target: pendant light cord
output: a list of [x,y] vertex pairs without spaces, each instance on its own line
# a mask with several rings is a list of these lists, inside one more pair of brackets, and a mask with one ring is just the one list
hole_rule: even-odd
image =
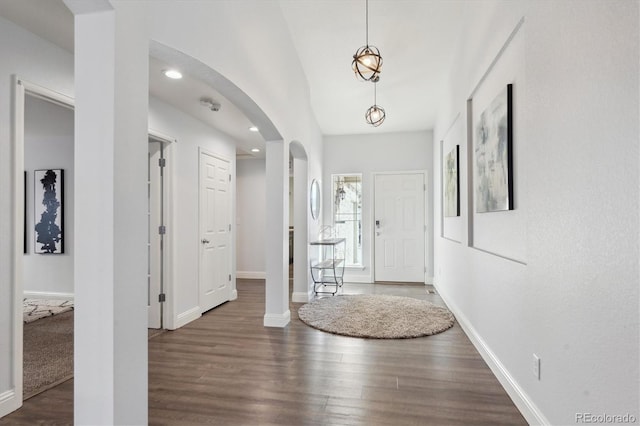
[[368,0],[366,0],[366,46],[368,46]]
[[378,105],[377,104],[377,82],[375,82],[374,85],[374,106]]

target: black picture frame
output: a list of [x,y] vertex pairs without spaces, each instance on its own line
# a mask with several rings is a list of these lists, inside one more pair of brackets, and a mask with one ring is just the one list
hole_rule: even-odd
[[28,173],[25,169],[24,174],[23,200],[23,254],[28,254],[28,231],[27,227],[28,221],[27,214],[28,216],[27,207],[28,209],[27,198],[27,189],[28,177]]

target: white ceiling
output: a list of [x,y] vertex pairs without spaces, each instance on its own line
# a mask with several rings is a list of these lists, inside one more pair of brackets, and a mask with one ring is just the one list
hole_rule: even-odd
[[[357,81],[351,70],[352,57],[357,48],[365,44],[365,0],[278,0],[310,86],[312,108],[322,132],[328,135],[425,130],[433,127],[439,98],[447,77],[463,26],[463,16],[474,3],[463,0],[369,0],[369,43],[379,48],[384,61],[382,75],[377,87],[377,104],[385,108],[388,118],[379,128],[373,128],[365,123],[364,116],[366,109],[373,104],[373,84]],[[245,155],[253,147],[264,148],[264,142],[260,134],[247,132],[250,122],[234,105],[213,88],[189,75],[179,82],[167,80],[159,72],[168,66],[153,57],[150,61],[150,93],[168,103],[228,134],[238,141],[239,154]],[[0,0],[0,15],[68,50],[73,51],[73,17],[61,0]],[[220,112],[213,112],[198,103],[202,96],[209,96],[222,105]]]
[[[248,130],[253,124],[234,104],[209,85],[189,75],[185,75],[179,80],[171,80],[165,77],[162,71],[170,68],[167,64],[150,56],[149,61],[149,93],[157,98],[229,135],[236,140],[237,156],[249,158],[256,157],[260,158],[264,157],[264,140],[260,133],[252,132]],[[213,111],[200,103],[200,98],[208,98],[221,105],[219,111]],[[259,153],[250,152],[252,148],[260,149]]]
[[310,86],[312,107],[323,133],[329,135],[425,130],[433,127],[439,98],[456,49],[462,24],[463,10],[470,3],[460,0],[369,0],[369,44],[374,45],[380,50],[383,61],[382,73],[377,89],[377,103],[387,111],[386,121],[377,129],[365,123],[364,114],[374,101],[373,84],[356,80],[351,65],[354,52],[366,42],[365,0],[279,0]]

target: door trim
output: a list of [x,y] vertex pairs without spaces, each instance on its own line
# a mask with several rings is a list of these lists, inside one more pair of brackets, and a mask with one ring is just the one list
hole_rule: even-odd
[[24,136],[25,96],[28,95],[74,110],[74,99],[70,97],[13,75],[13,116],[11,134],[11,142],[14,154],[12,162],[13,174],[13,190],[12,197],[13,201],[11,234],[10,239],[12,243],[11,262],[12,289],[14,296],[12,305],[14,326],[12,332],[11,341],[13,364],[10,369],[11,373],[11,381],[14,385],[14,389],[3,393],[0,397],[0,417],[18,409],[22,406],[23,400],[23,306],[22,300],[24,291],[23,276],[23,248],[24,222]]
[[[371,247],[369,259],[371,274],[371,282],[375,284],[375,181],[376,176],[381,175],[412,174],[422,174],[424,178],[424,217],[424,224],[425,230],[423,234],[425,252],[423,262],[426,270],[428,265],[429,251],[428,239],[431,234],[430,229],[428,225],[430,212],[428,208],[429,206],[428,191],[429,185],[428,174],[428,170],[411,170],[395,171],[373,172],[371,175],[371,206],[368,217],[370,225],[369,236],[371,243]],[[423,279],[424,285],[428,284],[428,273],[425,269]]]
[[174,152],[177,141],[177,139],[150,128],[148,131],[148,138],[163,144],[163,153],[166,163],[163,176],[163,205],[164,223],[166,227],[166,232],[163,239],[163,254],[164,258],[162,271],[163,277],[163,290],[166,296],[164,304],[161,310],[161,328],[173,330],[177,327],[175,300],[176,289],[173,287],[176,281],[174,276],[175,270],[174,266],[175,252],[175,235],[174,208],[173,198],[174,194]]

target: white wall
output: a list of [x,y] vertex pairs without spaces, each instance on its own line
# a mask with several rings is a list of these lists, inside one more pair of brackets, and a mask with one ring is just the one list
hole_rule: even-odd
[[[149,97],[149,128],[178,140],[171,146],[174,164],[166,166],[173,169],[173,183],[174,205],[173,211],[174,267],[173,279],[176,289],[172,302],[174,315],[172,328],[177,328],[200,316],[199,301],[198,272],[200,241],[198,225],[199,205],[198,179],[199,161],[198,149],[202,148],[230,160],[231,174],[235,176],[235,141],[225,134],[155,98]],[[235,206],[235,197],[236,179],[232,179],[231,186],[232,196],[231,205]],[[235,275],[235,234],[232,236],[232,251],[234,259],[231,269]],[[233,230],[236,215],[235,208],[231,213]],[[231,282],[235,283],[234,275]]]
[[[345,281],[360,282],[372,282],[373,277],[372,266],[372,243],[371,238],[373,206],[373,173],[377,172],[426,170],[427,184],[427,225],[432,236],[433,219],[431,214],[433,202],[432,178],[433,158],[433,136],[431,132],[418,132],[388,133],[357,135],[333,136],[324,136],[324,162],[321,205],[325,224],[331,225],[332,205],[331,174],[363,173],[362,190],[363,268],[346,268],[345,273]],[[428,237],[426,250],[427,256],[427,277],[433,277],[433,253],[431,245],[432,238]]]
[[237,191],[237,272],[238,278],[265,279],[265,217],[264,213],[266,204],[265,194],[266,184],[265,159],[244,159],[237,161],[237,179],[236,183]]
[[[0,234],[6,238],[0,238],[0,295],[12,295],[13,277],[13,237],[22,242],[22,235],[14,235],[13,226],[13,203],[12,194],[14,182],[12,174],[13,155],[11,137],[11,115],[12,83],[11,76],[15,74],[26,80],[39,84],[67,95],[73,96],[73,58],[69,53],[5,20],[0,17],[0,50],[2,57],[0,64]],[[13,341],[13,297],[0,297],[0,341],[4,343],[0,347],[0,415],[17,400],[12,393],[14,386],[11,382],[11,373],[13,368],[12,347],[8,343]]]
[[[74,293],[73,273],[74,245],[74,170],[73,157],[74,115],[73,110],[32,96],[25,96],[25,131],[24,135],[25,151],[25,170],[27,174],[26,196],[27,240],[27,252],[23,259],[23,290],[28,297],[66,297]],[[64,169],[64,253],[53,255],[35,254],[34,217],[34,171],[44,169]]]
[[[436,226],[435,257],[436,283],[439,291],[530,423],[574,424],[578,413],[640,416],[639,409],[638,206],[638,105],[639,9],[636,1],[510,1],[469,3],[469,19],[434,132],[436,146],[434,161]],[[472,199],[466,184],[473,170],[467,156],[467,100],[471,95],[480,104],[483,93],[514,82],[515,133],[514,146],[516,211],[505,213],[483,213],[482,219],[467,209]],[[441,158],[456,142],[461,145],[462,217],[441,219]],[[525,22],[482,83],[481,79],[522,17]],[[541,358],[541,380],[533,376],[532,359],[534,352]]]

